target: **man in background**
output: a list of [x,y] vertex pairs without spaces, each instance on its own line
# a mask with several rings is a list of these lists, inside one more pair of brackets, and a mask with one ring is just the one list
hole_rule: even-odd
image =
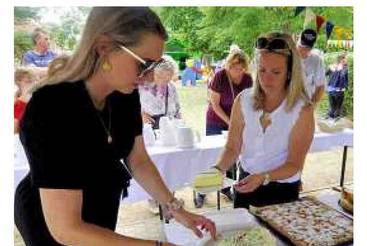
[[315,49],[313,47],[317,39],[317,33],[312,28],[303,30],[299,39],[297,43],[297,49],[302,59],[305,76],[305,86],[307,93],[310,98],[314,103],[318,103],[321,99],[325,89],[325,80],[326,82],[325,73],[325,67],[321,53]]
[[57,57],[57,54],[51,50],[50,51],[49,44],[49,36],[47,32],[40,28],[36,28],[32,33],[31,36],[34,46],[33,50],[29,50],[23,55],[22,64],[24,66],[31,67],[33,73],[39,78],[40,78],[47,74],[47,68],[50,62]]

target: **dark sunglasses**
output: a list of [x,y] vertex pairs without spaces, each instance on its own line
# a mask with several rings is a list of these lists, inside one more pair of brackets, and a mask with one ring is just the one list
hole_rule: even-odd
[[161,59],[157,61],[151,60],[145,60],[144,59],[145,63],[140,63],[138,67],[139,73],[138,77],[142,77],[146,75],[148,73],[152,71],[165,60]]
[[122,45],[119,47],[128,53],[132,56],[138,61],[139,61],[138,70],[138,77],[142,77],[144,76],[151,71],[152,71],[160,64],[164,61],[163,59],[157,60],[159,61],[149,60],[145,60],[126,47]]
[[261,37],[257,39],[255,46],[258,49],[279,50],[284,49],[289,49],[289,47],[288,45],[284,39],[276,38],[271,38]]

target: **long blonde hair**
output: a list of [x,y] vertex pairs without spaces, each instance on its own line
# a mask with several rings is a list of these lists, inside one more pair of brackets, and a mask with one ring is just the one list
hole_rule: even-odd
[[96,43],[98,38],[102,35],[108,36],[112,41],[123,45],[127,47],[133,47],[140,44],[143,34],[151,33],[159,35],[162,39],[167,40],[168,36],[164,27],[159,18],[151,9],[144,7],[94,7],[89,14],[81,39],[74,53],[70,56],[62,56],[54,60],[49,66],[48,73],[46,77],[36,89],[48,84],[56,84],[62,82],[74,82],[80,80],[87,79],[98,70],[102,62],[100,57],[96,50]]
[[[286,106],[285,110],[288,112],[292,110],[295,105],[300,99],[305,101],[306,104],[312,104],[312,103],[306,92],[304,84],[304,79],[303,68],[301,64],[301,59],[298,54],[295,43],[290,35],[285,33],[270,33],[266,35],[261,35],[261,37],[265,37],[269,39],[277,38],[278,39],[282,39],[288,44],[290,55],[286,51],[276,51],[277,55],[278,54],[284,55],[287,59],[287,68],[288,72],[287,79],[289,81],[286,85]],[[255,53],[256,72],[253,93],[253,106],[254,110],[259,110],[264,109],[265,95],[264,91],[261,87],[259,80],[258,71],[259,60],[261,55],[265,53],[274,52],[270,50],[257,50]]]

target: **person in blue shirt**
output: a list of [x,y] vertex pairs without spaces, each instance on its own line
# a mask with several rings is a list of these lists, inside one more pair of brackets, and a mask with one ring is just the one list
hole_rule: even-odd
[[22,63],[22,65],[28,66],[41,67],[47,67],[50,62],[55,58],[56,58],[57,54],[49,49],[49,37],[47,33],[47,32],[40,28],[36,28],[31,34],[32,40],[34,44],[34,49],[32,50],[27,51],[23,56]]
[[339,119],[342,115],[342,108],[344,97],[344,93],[348,86],[348,71],[347,58],[345,54],[342,54],[337,57],[336,62],[330,66],[326,73],[329,78],[328,84],[329,106],[328,117],[332,119]]

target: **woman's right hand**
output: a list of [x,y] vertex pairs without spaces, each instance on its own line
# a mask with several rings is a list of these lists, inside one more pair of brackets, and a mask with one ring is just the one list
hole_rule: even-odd
[[154,124],[155,122],[155,120],[151,117],[152,116],[144,112],[142,112],[142,117],[143,123],[145,123]]

